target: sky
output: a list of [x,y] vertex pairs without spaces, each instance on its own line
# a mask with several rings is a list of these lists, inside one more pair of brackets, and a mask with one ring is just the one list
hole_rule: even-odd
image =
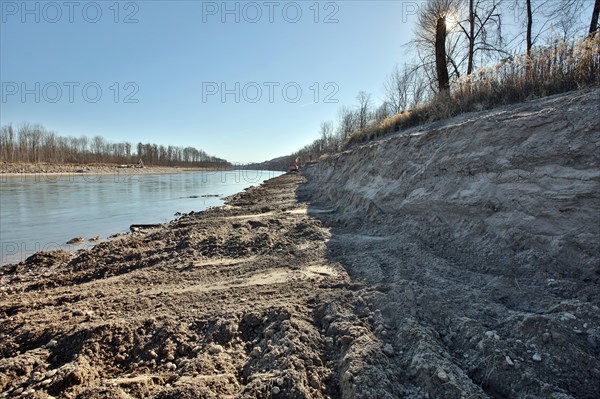
[[317,138],[321,121],[335,120],[341,105],[353,105],[358,91],[372,92],[374,104],[383,101],[383,82],[395,65],[409,62],[407,43],[412,39],[416,14],[423,1],[170,1],[154,0],[132,1],[0,1],[0,79],[1,83],[0,124],[38,123],[62,136],[102,136],[112,142],[126,141],[195,147],[232,162],[258,162],[291,153]]

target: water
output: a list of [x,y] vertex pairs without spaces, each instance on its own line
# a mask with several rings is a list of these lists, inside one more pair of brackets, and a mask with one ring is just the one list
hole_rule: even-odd
[[128,231],[131,224],[143,224],[162,223],[173,219],[176,212],[184,213],[204,210],[211,206],[223,205],[223,197],[237,193],[250,186],[257,186],[265,180],[282,174],[274,171],[237,171],[228,172],[186,172],[171,174],[140,175],[133,172],[112,173],[47,175],[43,174],[17,177],[0,176],[0,264],[20,262],[40,250],[63,249],[73,251],[93,244],[80,245],[66,244],[71,238],[81,236],[87,239],[97,236],[105,238],[112,234]]

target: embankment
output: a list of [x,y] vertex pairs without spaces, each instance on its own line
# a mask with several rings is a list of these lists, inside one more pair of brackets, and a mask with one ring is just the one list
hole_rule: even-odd
[[[390,372],[388,391],[397,396],[413,384],[438,397],[496,397],[593,398],[600,390],[600,128],[599,89],[570,93],[436,123],[338,154],[304,170],[310,182],[301,192],[317,211],[312,213],[333,230],[328,246],[328,257],[343,264],[352,279],[378,286],[385,295],[363,295],[364,301],[376,303],[390,329],[387,335],[398,356],[394,357],[395,367]],[[360,393],[364,382],[345,387]]]

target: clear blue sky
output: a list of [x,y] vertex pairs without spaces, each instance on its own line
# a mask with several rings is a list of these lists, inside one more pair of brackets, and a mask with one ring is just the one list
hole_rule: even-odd
[[[318,2],[318,16],[314,1],[281,2],[163,1],[98,1],[49,2],[1,0],[0,75],[2,86],[0,123],[38,122],[61,135],[100,135],[111,141],[147,142],[196,147],[233,162],[261,161],[293,152],[318,137],[320,121],[335,119],[340,106],[353,104],[360,89],[373,93],[374,103],[382,100],[382,83],[395,64],[408,61],[406,44],[412,37],[416,1],[354,1]],[[236,103],[235,94],[227,94],[223,102],[220,94],[222,83],[235,92],[238,82],[240,102]],[[303,95],[294,104],[297,86]],[[261,86],[262,96],[257,100],[256,86]],[[339,103],[326,103],[326,95]],[[209,96],[208,89],[220,91]],[[97,88],[102,89],[102,97],[97,96]],[[282,87],[290,84],[285,94]]]

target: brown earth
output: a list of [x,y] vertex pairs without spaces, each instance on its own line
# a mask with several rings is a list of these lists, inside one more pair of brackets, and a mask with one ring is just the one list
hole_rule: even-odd
[[73,398],[532,398],[541,399],[596,398],[600,388],[600,125],[596,90],[588,90],[456,118],[341,153],[303,171],[304,176],[287,174],[229,199],[226,206],[184,216],[162,227],[128,235],[75,254],[60,252],[37,254],[20,264],[0,268],[0,397]]
[[358,318],[352,309],[361,285],[352,285],[341,265],[326,259],[326,243],[330,233],[318,220],[306,215],[307,205],[296,201],[295,189],[304,179],[297,175],[286,175],[231,199],[227,206],[185,216],[141,236],[132,234],[74,255],[65,252],[39,253],[20,264],[5,266],[0,277],[0,389],[3,397],[115,398],[144,397],[164,398],[289,397],[339,397],[339,362],[357,338],[369,343],[367,351],[381,357],[383,343],[373,334],[373,324],[381,321],[370,311]]

